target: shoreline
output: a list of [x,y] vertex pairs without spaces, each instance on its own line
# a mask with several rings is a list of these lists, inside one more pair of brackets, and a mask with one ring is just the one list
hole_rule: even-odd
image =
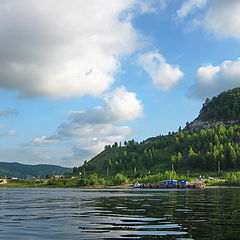
[[[57,188],[70,189],[68,188],[76,189],[142,189],[140,188],[134,188],[133,185],[133,184],[124,185],[110,186],[63,186],[39,185],[33,185],[15,184],[0,184],[0,188],[44,188],[48,189],[51,188]],[[224,185],[218,186],[205,185],[205,187],[203,188],[195,188],[198,189],[219,189],[224,188],[222,189],[229,188],[240,188],[240,186],[233,186],[229,185],[223,186]],[[162,189],[160,188],[144,188],[147,189]],[[168,189],[168,188],[161,188],[164,189]],[[185,189],[189,189],[187,188],[186,188]],[[172,189],[174,189],[173,187]],[[177,187],[176,189],[178,189]],[[185,188],[181,188],[183,189]]]
[[206,184],[205,188],[211,189],[220,188],[240,188],[240,186],[229,186],[231,185],[227,186],[210,186],[212,185],[208,186]]

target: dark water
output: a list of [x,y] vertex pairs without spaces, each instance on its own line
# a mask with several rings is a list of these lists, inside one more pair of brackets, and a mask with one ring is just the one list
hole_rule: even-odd
[[139,190],[135,189],[123,190],[100,190],[60,189],[38,189],[34,188],[16,189],[0,188],[0,239],[34,240],[39,239],[179,239],[218,239],[240,239],[240,189],[236,188],[230,189],[177,190]]

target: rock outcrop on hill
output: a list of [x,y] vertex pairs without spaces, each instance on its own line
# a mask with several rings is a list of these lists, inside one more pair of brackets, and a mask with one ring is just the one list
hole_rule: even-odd
[[213,128],[220,125],[227,126],[237,125],[239,122],[238,120],[234,120],[224,121],[223,120],[217,121],[211,120],[213,121],[205,121],[197,119],[195,119],[195,120],[188,124],[186,126],[183,131],[189,133],[197,132],[203,129],[206,130]]
[[187,123],[183,131],[188,133],[197,132],[202,129],[207,130],[219,125],[227,126],[231,126],[240,124],[240,88],[235,88],[230,90],[223,92],[217,96],[210,99],[206,99],[205,103],[200,111],[199,116],[195,120],[190,123]]

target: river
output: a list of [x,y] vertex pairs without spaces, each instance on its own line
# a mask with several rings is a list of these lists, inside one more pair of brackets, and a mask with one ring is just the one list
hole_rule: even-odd
[[176,239],[180,240],[201,239],[209,239],[213,240],[228,239],[240,239],[240,188],[200,189],[186,189],[180,190],[174,189],[170,190],[138,189],[66,189],[12,188],[0,188],[0,239],[34,240],[47,239],[140,239],[148,240],[151,239]]

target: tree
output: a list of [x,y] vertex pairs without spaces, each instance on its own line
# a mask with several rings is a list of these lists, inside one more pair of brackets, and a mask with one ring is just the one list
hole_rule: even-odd
[[114,179],[114,183],[118,185],[127,184],[128,182],[128,178],[123,174],[119,173],[115,175]]

